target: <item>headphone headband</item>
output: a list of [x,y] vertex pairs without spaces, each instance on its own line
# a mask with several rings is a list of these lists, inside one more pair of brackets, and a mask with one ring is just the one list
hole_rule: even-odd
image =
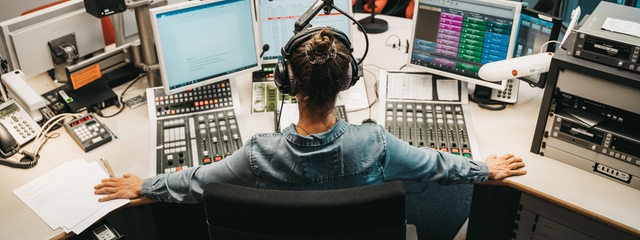
[[313,27],[304,29],[293,36],[281,49],[281,54],[275,68],[274,75],[274,81],[282,94],[295,95],[295,88],[289,73],[290,64],[290,60],[294,51],[318,32],[327,29],[331,30],[333,33],[335,38],[346,46],[349,51],[350,63],[350,84],[348,84],[347,88],[354,85],[359,79],[358,64],[352,54],[353,53],[353,49],[347,35],[338,29],[326,26],[321,26],[317,27]]

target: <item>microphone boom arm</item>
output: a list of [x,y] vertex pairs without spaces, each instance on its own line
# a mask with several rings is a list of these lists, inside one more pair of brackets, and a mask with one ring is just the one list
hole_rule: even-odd
[[316,16],[320,11],[320,10],[324,9],[325,13],[328,14],[330,13],[331,9],[334,9],[334,5],[333,0],[317,0],[296,22],[294,26],[294,31],[295,33],[299,32],[307,27],[312,18]]

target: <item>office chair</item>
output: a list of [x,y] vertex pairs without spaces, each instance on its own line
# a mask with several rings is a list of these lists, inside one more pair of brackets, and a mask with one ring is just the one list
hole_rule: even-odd
[[405,202],[406,194],[403,183],[396,181],[377,185],[331,190],[277,190],[253,188],[222,183],[210,183],[205,187],[203,198],[210,240],[224,240],[228,239],[239,240],[291,240],[295,239],[310,240],[378,240],[418,239],[415,226],[406,224]]

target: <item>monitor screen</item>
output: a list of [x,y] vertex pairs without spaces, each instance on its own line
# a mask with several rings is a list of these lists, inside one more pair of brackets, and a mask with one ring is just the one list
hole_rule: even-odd
[[[548,42],[551,40],[557,40],[559,35],[560,30],[562,23],[561,19],[536,11],[528,9],[522,9],[522,11],[516,46],[513,57],[525,56],[542,52],[555,52],[557,44]],[[538,74],[525,77],[519,79],[526,81],[539,87],[544,87],[544,74]],[[542,49],[546,43],[546,48]]]
[[506,81],[496,82],[484,81],[478,77],[478,71],[483,64],[512,57],[516,37],[521,8],[521,3],[512,1],[468,0],[420,0],[414,11],[412,35],[412,42],[409,57],[409,65],[424,69],[433,74],[498,89],[504,89]]
[[[260,27],[260,32],[262,44],[268,44],[269,48],[263,55],[262,59],[265,64],[276,63],[278,58],[281,54],[281,49],[294,34],[294,25],[298,18],[308,10],[317,0],[257,0],[257,6],[258,24]],[[336,10],[332,10],[330,14],[326,14],[322,11],[309,23],[313,26],[330,26],[343,32],[351,38],[352,35],[351,20]],[[351,0],[334,0],[334,5],[339,9],[351,15]]]
[[151,9],[151,19],[159,61],[161,77],[166,94],[171,94],[230,78],[239,74],[259,70],[259,61],[257,43],[257,26],[254,20],[252,0],[229,0],[223,1],[217,0],[215,1],[203,1],[185,2]]

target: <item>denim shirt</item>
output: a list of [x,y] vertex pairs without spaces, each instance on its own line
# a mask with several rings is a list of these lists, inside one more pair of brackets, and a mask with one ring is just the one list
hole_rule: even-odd
[[297,134],[293,125],[286,128],[280,133],[257,134],[247,141],[243,147],[221,161],[176,172],[162,174],[143,180],[142,192],[148,198],[168,202],[196,203],[201,201],[203,190],[208,182],[218,181],[261,188],[290,189],[326,189],[343,188],[374,184],[395,180],[408,180],[424,182],[436,182],[442,184],[481,182],[488,180],[488,166],[483,162],[479,162],[463,157],[427,148],[414,147],[390,134],[382,127],[374,123],[365,123],[361,125],[353,125],[339,119],[334,126],[326,132],[304,136]]

